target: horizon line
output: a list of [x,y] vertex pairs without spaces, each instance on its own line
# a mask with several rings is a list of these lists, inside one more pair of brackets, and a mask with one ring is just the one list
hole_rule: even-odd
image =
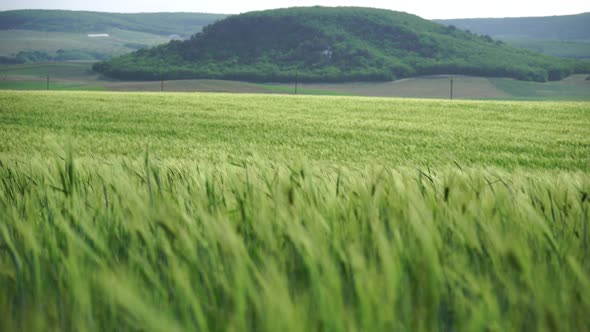
[[[372,8],[393,11],[397,11],[392,9],[387,8],[352,6],[292,6],[290,7],[273,8],[267,9],[246,11],[238,13],[225,13],[196,11],[137,11],[121,12],[113,11],[91,10],[69,9],[57,9],[35,8],[4,9],[0,9],[0,12],[20,11],[24,11],[28,10],[33,11],[58,11],[81,12],[94,13],[117,14],[177,14],[175,13],[196,14],[227,15],[226,16],[245,14],[244,13],[279,9],[313,7],[330,7],[334,8],[343,7]],[[581,15],[590,13],[590,11],[586,12],[581,12],[569,14],[524,16],[503,16],[475,17],[471,16],[467,17],[437,18],[427,18],[432,21],[441,20],[475,19],[498,19],[521,18],[543,18],[550,17],[573,16]],[[425,18],[421,16],[413,13],[402,11],[397,12],[403,12],[423,18]]]

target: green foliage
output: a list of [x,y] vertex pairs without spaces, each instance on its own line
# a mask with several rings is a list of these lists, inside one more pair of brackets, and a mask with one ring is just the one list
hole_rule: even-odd
[[385,10],[361,8],[334,8],[313,7],[309,8],[295,8],[248,13],[229,17],[207,27],[187,41],[173,41],[166,45],[140,51],[95,65],[95,70],[112,77],[138,80],[207,78],[269,82],[291,82],[297,79],[304,82],[368,81],[385,81],[418,75],[453,74],[505,77],[542,82],[561,79],[574,72],[574,62],[545,56],[496,42],[488,36],[480,36],[427,21],[412,15]]
[[393,100],[373,98],[261,96],[248,95],[0,92],[0,331],[498,331],[589,331],[590,291],[590,171],[588,103],[530,103]]
[[149,48],[149,45],[140,43],[128,43],[124,44],[124,46],[129,48],[137,50]]
[[26,62],[23,60],[12,57],[10,57],[0,56],[0,65],[13,65],[22,64]]
[[201,30],[205,26],[215,21],[226,17],[226,15],[193,13],[142,13],[134,14],[91,12],[54,10],[17,10],[0,12],[0,30],[23,30],[59,32],[95,33],[117,29],[144,32],[161,35],[178,34],[187,36]]
[[54,55],[47,52],[39,51],[21,51],[14,57],[13,64],[36,63],[58,61],[70,61],[74,60],[79,61],[106,60],[112,57],[108,54],[104,54],[99,52],[93,52],[78,50],[67,50],[59,49]]
[[37,51],[21,51],[16,55],[16,59],[24,63],[35,62],[43,62],[52,61],[53,57],[49,54],[45,52]]
[[579,73],[585,73],[583,74],[590,73],[590,59],[581,59],[575,63],[575,68],[574,70]]

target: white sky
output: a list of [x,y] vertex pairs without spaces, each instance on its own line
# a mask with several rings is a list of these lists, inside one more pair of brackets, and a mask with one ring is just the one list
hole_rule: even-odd
[[297,6],[310,6],[314,5],[333,6],[357,6],[381,8],[408,12],[428,19],[443,18],[502,17],[563,15],[590,12],[590,0],[489,0],[485,1],[469,0],[386,0],[365,1],[351,0],[311,0],[298,1],[286,0],[265,0],[252,2],[241,0],[132,0],[16,0],[0,0],[0,10],[23,9],[60,9],[117,12],[196,12],[233,14],[250,11]]

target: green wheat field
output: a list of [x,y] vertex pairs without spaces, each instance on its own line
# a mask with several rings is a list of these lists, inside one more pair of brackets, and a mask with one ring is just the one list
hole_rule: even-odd
[[183,93],[29,92],[0,91],[0,331],[529,331],[590,331],[590,102],[533,102],[459,101],[349,97]]

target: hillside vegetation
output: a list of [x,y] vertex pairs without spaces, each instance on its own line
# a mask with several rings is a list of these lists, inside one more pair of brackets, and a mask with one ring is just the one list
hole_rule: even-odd
[[447,25],[451,25],[480,34],[489,35],[494,38],[501,40],[511,45],[528,49],[549,55],[568,58],[590,59],[590,13],[576,15],[541,17],[513,18],[493,18],[471,19],[437,20],[435,21]]
[[376,98],[146,93],[0,92],[0,331],[206,331],[318,331],[588,331],[590,306],[590,148],[588,103],[482,102],[403,100]]
[[94,69],[108,76],[126,79],[147,79],[210,78],[273,82],[290,81],[383,81],[418,75],[453,74],[511,77],[522,80],[542,81],[562,79],[577,69],[573,61],[559,59],[512,47],[492,39],[428,21],[409,14],[377,9],[343,7],[339,8],[307,7],[253,12],[230,17],[209,26],[186,41],[173,41],[166,45],[140,51],[105,62],[97,64]]

